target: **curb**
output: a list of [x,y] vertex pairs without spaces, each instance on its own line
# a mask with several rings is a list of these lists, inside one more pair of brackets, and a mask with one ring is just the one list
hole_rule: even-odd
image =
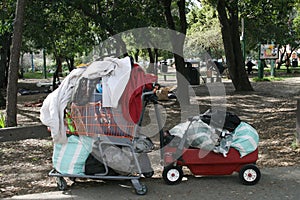
[[46,138],[50,136],[50,132],[48,131],[46,126],[42,125],[34,125],[36,126],[17,127],[1,128],[0,131],[0,142],[15,141],[19,140],[32,139],[39,139]]

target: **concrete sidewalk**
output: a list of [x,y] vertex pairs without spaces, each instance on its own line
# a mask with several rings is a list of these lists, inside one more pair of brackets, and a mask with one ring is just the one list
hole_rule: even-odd
[[31,200],[36,199],[47,200],[62,199],[89,200],[100,199],[104,200],[119,199],[170,199],[174,200],[191,199],[211,200],[216,199],[253,199],[258,200],[262,199],[283,200],[281,199],[298,200],[300,197],[300,166],[290,167],[269,168],[261,169],[262,176],[260,182],[253,186],[247,186],[243,185],[239,182],[238,175],[234,174],[229,176],[218,176],[198,177],[190,176],[184,177],[184,181],[177,185],[166,185],[163,180],[159,178],[141,179],[141,182],[147,186],[148,190],[147,194],[142,196],[136,195],[129,181],[114,181],[86,183],[79,183],[70,187],[69,191],[61,192],[61,191],[38,194],[33,194],[21,196],[15,196],[7,199],[16,199]]

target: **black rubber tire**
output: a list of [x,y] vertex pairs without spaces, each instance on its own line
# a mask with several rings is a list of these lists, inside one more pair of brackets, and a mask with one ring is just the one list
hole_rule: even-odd
[[63,191],[67,189],[67,184],[66,180],[62,177],[58,177],[56,178],[57,186],[58,190]]
[[183,172],[182,167],[170,165],[165,167],[164,168],[163,173],[162,175],[164,180],[166,184],[171,185],[179,184],[182,180],[183,176]]
[[239,172],[239,178],[242,184],[247,185],[254,185],[258,183],[261,177],[261,175],[260,171],[256,165],[254,164],[249,164],[244,166],[243,166]]
[[69,177],[70,181],[74,182],[75,184],[76,180],[76,177],[70,177],[70,179]]
[[150,178],[154,175],[154,171],[153,170],[149,172],[144,172],[143,175],[145,178]]
[[138,190],[138,189],[135,190],[136,194],[141,195],[145,195],[146,194],[148,190],[146,185],[142,184],[141,183],[142,188]]

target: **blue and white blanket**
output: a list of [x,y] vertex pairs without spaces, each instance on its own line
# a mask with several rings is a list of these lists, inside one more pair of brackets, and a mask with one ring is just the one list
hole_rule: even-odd
[[232,136],[233,134],[231,146],[232,147],[238,150],[241,156],[242,157],[243,157],[256,150],[258,146],[259,140],[259,136],[257,132],[252,126],[247,123],[243,122],[241,122],[239,126],[233,131]]
[[84,170],[85,162],[92,150],[93,139],[91,137],[83,136],[78,136],[72,135],[68,137],[68,142],[64,144],[55,143],[54,145],[54,149],[52,159],[53,166],[56,170],[62,174],[84,175]]

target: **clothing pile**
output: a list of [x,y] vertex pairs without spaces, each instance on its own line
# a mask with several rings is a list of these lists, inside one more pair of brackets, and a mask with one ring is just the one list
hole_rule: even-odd
[[179,124],[169,130],[167,135],[171,135],[172,139],[168,139],[166,143],[170,143],[170,145],[174,146],[178,145],[179,141],[186,138],[186,147],[199,148],[208,151],[213,151],[216,153],[221,153],[225,158],[230,148],[234,148],[238,150],[241,158],[256,150],[258,146],[259,138],[257,131],[249,124],[240,120],[238,116],[230,112],[223,111],[219,110],[209,110],[201,115],[192,117],[187,121]]

